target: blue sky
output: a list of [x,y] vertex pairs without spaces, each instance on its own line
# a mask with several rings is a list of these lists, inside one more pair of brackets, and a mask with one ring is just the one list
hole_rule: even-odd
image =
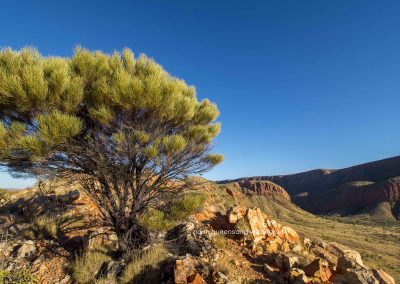
[[[0,18],[0,46],[18,49],[27,45],[35,46],[45,55],[71,56],[74,45],[110,52],[128,47],[138,54],[143,52],[154,58],[171,73],[196,86],[199,98],[207,97],[217,103],[221,112],[222,132],[216,142],[215,151],[225,154],[225,162],[205,175],[212,180],[245,176],[293,173],[316,168],[339,168],[400,154],[400,2],[363,0],[345,1],[181,1],[42,1],[1,1]],[[32,181],[13,179],[3,172],[0,176],[0,187],[24,187]]]

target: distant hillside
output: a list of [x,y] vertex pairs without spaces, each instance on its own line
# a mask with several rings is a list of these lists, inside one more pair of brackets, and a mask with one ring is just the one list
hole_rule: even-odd
[[271,181],[283,187],[290,195],[293,202],[303,208],[314,213],[329,213],[352,214],[364,212],[375,205],[388,202],[385,206],[391,210],[390,216],[398,218],[398,210],[400,199],[400,156],[394,157],[337,170],[323,169],[319,169],[296,174],[275,176],[266,176],[243,178],[235,180],[227,180],[218,182],[222,184],[230,182],[256,181],[254,180]]

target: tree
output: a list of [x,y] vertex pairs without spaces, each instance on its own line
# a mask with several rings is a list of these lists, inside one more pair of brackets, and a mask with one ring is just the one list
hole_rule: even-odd
[[137,220],[148,208],[156,206],[186,188],[189,175],[203,173],[222,161],[223,156],[210,153],[212,141],[220,131],[220,124],[215,122],[219,114],[217,107],[208,100],[198,101],[193,87],[167,73],[161,66],[144,55],[135,58],[131,50],[127,49],[108,55],[98,51],[92,52],[78,47],[71,58],[53,57],[43,57],[36,49],[26,48],[19,51],[4,49],[0,53],[0,165],[7,167],[12,174],[34,176],[42,178],[67,177],[73,175],[97,204],[104,218],[118,235],[121,249],[127,251],[140,247],[149,241],[149,233]]

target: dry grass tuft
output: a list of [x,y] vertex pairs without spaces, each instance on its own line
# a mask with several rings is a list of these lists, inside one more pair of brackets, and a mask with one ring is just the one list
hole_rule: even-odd
[[158,279],[159,273],[155,273],[159,268],[160,263],[165,260],[168,252],[166,248],[162,245],[158,244],[144,252],[140,255],[134,257],[127,265],[124,270],[120,279],[119,278],[121,284],[134,283],[158,283]]
[[[95,278],[99,271],[102,265],[107,262],[112,260],[111,256],[110,256],[106,250],[101,248],[102,249],[92,250],[86,251],[81,257],[77,257],[75,261],[72,266],[72,275],[75,281],[79,284],[98,283],[95,281],[104,281],[102,280],[96,280]],[[105,283],[110,283],[108,282],[102,282]]]

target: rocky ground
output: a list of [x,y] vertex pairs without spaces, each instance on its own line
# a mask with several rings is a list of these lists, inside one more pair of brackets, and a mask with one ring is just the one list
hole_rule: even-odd
[[[314,240],[312,234],[300,236],[292,227],[283,224],[259,208],[251,206],[245,202],[240,202],[242,194],[279,196],[287,201],[291,200],[280,187],[270,183],[260,185],[240,184],[227,188],[220,188],[207,183],[200,189],[209,196],[207,200],[197,213],[166,232],[160,232],[159,238],[168,251],[162,262],[160,261],[156,270],[144,269],[143,273],[152,274],[151,281],[147,275],[124,282],[124,263],[111,258],[104,261],[93,274],[91,282],[79,282],[74,277],[73,264],[80,252],[101,247],[116,248],[116,236],[110,229],[103,225],[97,208],[84,193],[70,188],[64,192],[41,197],[34,192],[15,194],[1,200],[0,229],[0,268],[3,274],[12,275],[24,271],[33,276],[36,282],[27,277],[26,283],[115,283],[116,279],[121,279],[121,283],[232,283],[390,283],[394,283],[394,279],[381,269],[369,268],[363,261],[360,253],[339,243],[318,240]],[[214,192],[218,189],[236,198],[229,200]],[[10,280],[2,280],[6,283],[14,283]]]

